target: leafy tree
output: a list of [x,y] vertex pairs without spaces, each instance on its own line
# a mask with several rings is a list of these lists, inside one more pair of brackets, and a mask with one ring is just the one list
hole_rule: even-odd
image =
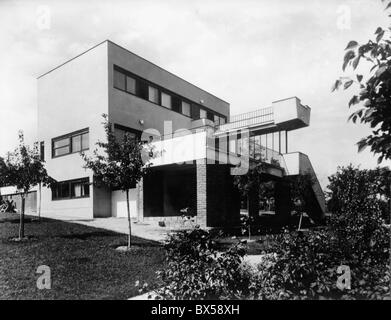
[[125,134],[123,140],[117,139],[112,128],[112,124],[108,121],[108,117],[105,113],[103,116],[104,120],[103,124],[105,131],[107,140],[103,142],[99,140],[96,144],[98,148],[94,150],[93,155],[91,157],[83,153],[81,155],[85,162],[84,167],[92,170],[94,175],[94,184],[99,187],[103,185],[113,189],[119,189],[126,193],[128,225],[129,229],[128,240],[128,250],[131,246],[131,226],[129,202],[129,189],[134,188],[136,185],[147,172],[150,166],[149,162],[144,160],[150,158],[150,151],[146,143],[134,139],[129,134]]
[[234,176],[234,184],[238,189],[240,192],[242,197],[247,197],[249,193],[254,188],[261,185],[262,181],[261,179],[261,175],[265,170],[265,163],[262,162],[253,167],[248,170],[247,174],[243,175],[238,175]]
[[21,199],[21,210],[20,217],[19,238],[20,240],[24,238],[24,224],[25,204],[25,200],[30,190],[35,186],[39,184],[46,186],[49,186],[56,181],[49,176],[44,166],[44,162],[40,159],[40,154],[38,150],[38,144],[34,143],[33,149],[24,143],[24,134],[20,130],[19,135],[19,146],[12,152],[8,153],[7,158],[0,161],[0,185],[5,186],[15,186],[20,193]]
[[361,169],[350,165],[346,167],[338,167],[337,172],[329,177],[328,194],[329,199],[327,204],[329,211],[338,216],[342,212],[350,211],[357,212],[364,212],[368,202],[375,202],[382,212],[382,218],[389,222],[389,211],[390,191],[391,171],[387,167],[371,169]]
[[[356,74],[354,78],[346,77],[341,77],[333,84],[332,92],[342,86],[344,89],[348,89],[353,83],[357,84],[359,90],[350,100],[348,104],[349,108],[356,105],[358,108],[349,117],[354,123],[358,120],[362,123],[370,125],[373,133],[361,139],[357,144],[360,151],[369,146],[372,152],[380,155],[377,163],[381,163],[383,159],[391,159],[391,60],[391,26],[385,29],[378,27],[375,32],[375,39],[361,45],[356,41],[350,41],[347,46],[342,67],[343,71],[350,66],[354,71],[360,65],[370,68],[368,74],[365,78],[362,74]],[[387,0],[386,10],[391,7],[391,2]]]

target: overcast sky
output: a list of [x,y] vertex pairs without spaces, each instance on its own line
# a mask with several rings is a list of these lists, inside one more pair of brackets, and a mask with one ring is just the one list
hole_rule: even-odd
[[312,108],[310,127],[290,133],[289,151],[301,151],[308,154],[323,186],[327,185],[327,176],[336,171],[337,165],[360,164],[364,168],[376,167],[376,159],[367,151],[358,154],[355,143],[370,130],[366,127],[347,123],[348,112],[347,103],[354,91],[331,93],[331,85],[341,73],[342,59],[347,42],[353,39],[364,42],[371,38],[377,26],[388,26],[389,19],[380,0],[324,1],[305,0],[209,1],[5,1],[0,1],[0,120],[0,156],[15,147],[18,129],[23,129],[31,142],[36,134],[36,77],[77,54],[104,40],[109,39],[231,103],[231,115],[270,105],[272,101],[296,96]]

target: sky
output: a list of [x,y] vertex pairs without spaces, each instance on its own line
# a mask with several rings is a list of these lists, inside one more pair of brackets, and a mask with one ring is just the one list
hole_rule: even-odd
[[306,0],[265,0],[249,1],[245,0],[171,1],[99,1],[0,1],[0,156],[16,147],[18,130],[23,129],[28,143],[35,141],[37,125],[37,77],[47,71],[102,41],[108,39],[149,60],[230,103],[232,115],[271,105],[272,101],[294,96],[300,98],[302,103],[311,107],[311,122],[309,127],[291,132],[289,138],[289,151],[300,151],[308,155],[323,187],[327,186],[327,177],[335,172],[338,166],[353,164],[365,168],[376,167],[376,158],[368,150],[358,153],[356,142],[371,132],[368,127],[346,122],[350,111],[346,105],[356,89],[331,93],[331,85],[343,73],[341,68],[345,47],[350,40],[365,42],[372,37],[378,26],[388,27],[390,22],[381,0],[330,0],[326,1]]

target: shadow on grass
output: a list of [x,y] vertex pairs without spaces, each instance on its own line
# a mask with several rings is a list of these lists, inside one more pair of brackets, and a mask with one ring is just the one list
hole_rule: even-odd
[[[40,220],[37,218],[32,218],[26,217],[24,218],[24,222],[25,224],[32,223],[54,223],[55,221],[56,220],[41,218],[41,220]],[[0,215],[0,223],[5,223],[18,224],[20,223],[20,219],[19,217],[13,218],[15,217],[1,217]]]
[[75,234],[76,233],[70,234],[66,234],[57,236],[57,238],[72,239],[87,240],[85,239],[96,237],[116,237],[119,235],[115,233],[113,233],[102,231],[97,231],[95,232],[90,232]]

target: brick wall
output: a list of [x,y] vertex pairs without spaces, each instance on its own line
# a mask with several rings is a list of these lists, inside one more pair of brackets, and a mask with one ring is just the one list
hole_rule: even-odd
[[196,162],[196,187],[197,221],[201,228],[205,228],[207,225],[207,165],[204,159]]

